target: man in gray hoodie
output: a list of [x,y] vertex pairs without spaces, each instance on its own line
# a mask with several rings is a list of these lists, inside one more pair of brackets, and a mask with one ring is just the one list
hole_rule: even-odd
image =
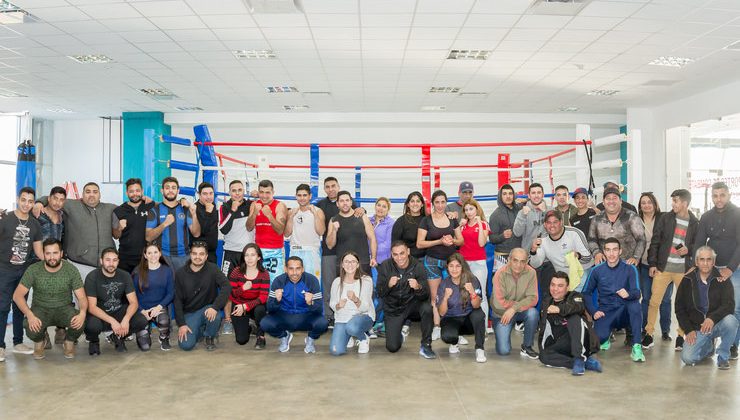
[[[116,246],[113,239],[113,228],[118,226],[113,225],[113,211],[117,205],[100,202],[100,189],[97,183],[89,182],[83,188],[82,199],[76,200],[69,199],[65,201],[63,209],[64,221],[64,254],[79,270],[83,279],[99,265],[99,257],[103,249]],[[41,197],[34,206],[34,215],[39,214],[41,210],[47,203],[47,197]]]
[[491,215],[489,219],[490,230],[489,239],[491,243],[495,245],[495,257],[494,270],[504,265],[508,262],[508,256],[511,250],[521,246],[521,238],[513,234],[514,223],[521,207],[515,200],[516,194],[514,188],[509,184],[505,184],[498,190],[497,202],[498,206]]
[[544,201],[544,190],[541,184],[537,183],[532,183],[529,187],[528,194],[529,200],[517,215],[512,231],[514,235],[521,238],[521,248],[530,249],[534,241],[541,241],[540,237],[544,232],[544,217],[545,213],[548,209],[547,205]]

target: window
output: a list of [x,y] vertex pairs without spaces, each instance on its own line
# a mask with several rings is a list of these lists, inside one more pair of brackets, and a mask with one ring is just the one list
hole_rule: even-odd
[[15,184],[16,174],[17,146],[19,142],[20,128],[20,117],[16,116],[0,115],[0,179],[4,180],[5,185],[12,185],[12,188],[4,188],[0,189],[0,209],[13,209],[15,206]]

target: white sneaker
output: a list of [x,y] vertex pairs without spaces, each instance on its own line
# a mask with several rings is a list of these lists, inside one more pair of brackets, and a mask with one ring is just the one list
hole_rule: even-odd
[[494,329],[491,327],[487,327],[486,332],[488,335],[493,334],[494,334]]
[[13,353],[24,354],[29,355],[33,354],[34,350],[30,347],[22,343],[13,346]]
[[485,363],[487,360],[484,349],[476,349],[476,362],[481,363]]
[[5,360],[5,353],[6,349],[4,348],[0,348],[0,362],[4,362]]
[[441,329],[439,326],[435,326],[433,329],[432,333],[431,338],[433,341],[439,340],[441,337]]
[[278,351],[284,353],[289,351],[290,347],[290,342],[291,342],[293,338],[293,334],[289,332],[288,333],[285,337],[281,338],[280,339],[280,344],[278,348]]
[[405,342],[410,333],[410,329],[408,325],[404,325],[402,328],[401,332],[402,336],[402,340],[405,344]]
[[358,341],[358,354],[365,354],[369,352],[369,338],[366,337],[365,340]]
[[315,353],[316,349],[315,348],[314,339],[310,337],[306,337],[304,340],[305,345],[304,352],[307,354],[311,354]]
[[469,341],[463,336],[459,336],[458,341],[458,345],[468,345],[469,343]]
[[449,347],[449,353],[452,354],[458,354],[460,351],[458,345],[454,344],[450,344]]
[[348,349],[346,350],[351,350],[355,345],[355,341],[354,337],[350,337],[346,347]]
[[524,333],[525,327],[524,323],[515,323],[514,330],[520,333]]

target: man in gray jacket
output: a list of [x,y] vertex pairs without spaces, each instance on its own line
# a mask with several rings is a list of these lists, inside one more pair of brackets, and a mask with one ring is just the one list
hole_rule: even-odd
[[[83,188],[82,200],[66,200],[63,207],[64,221],[64,254],[78,269],[83,279],[99,265],[99,257],[103,249],[116,246],[113,239],[113,211],[117,205],[100,202],[100,189],[97,183],[89,182]],[[47,197],[41,197],[34,206],[34,215],[40,214],[41,210],[47,203]]]
[[605,260],[603,249],[605,241],[611,237],[617,238],[621,245],[621,252],[620,256],[628,264],[636,266],[639,262],[647,245],[644,224],[637,214],[622,207],[622,200],[618,188],[607,188],[604,192],[603,197],[605,208],[604,212],[594,217],[590,226],[588,237],[589,241],[589,248],[594,257],[594,263],[598,265]]
[[529,200],[517,215],[513,228],[513,234],[521,238],[521,247],[526,250],[530,249],[535,240],[541,241],[539,237],[544,233],[544,216],[548,208],[544,200],[544,190],[541,184],[537,183],[532,183],[529,187],[528,194]]
[[506,264],[508,261],[508,256],[511,250],[521,246],[521,238],[514,235],[513,230],[514,223],[521,207],[515,200],[516,194],[514,188],[509,184],[505,184],[498,191],[497,202],[498,206],[491,215],[489,219],[490,230],[489,239],[491,243],[495,245],[495,254],[494,271]]

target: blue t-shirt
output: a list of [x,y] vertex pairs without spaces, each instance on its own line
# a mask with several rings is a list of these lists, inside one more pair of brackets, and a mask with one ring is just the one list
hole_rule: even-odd
[[[460,289],[459,285],[454,284],[451,277],[447,277],[439,284],[436,300],[436,304],[439,305],[442,301],[444,297],[446,288],[451,288],[453,292],[447,301],[447,311],[443,317],[459,317],[466,316],[472,312],[473,309],[470,298],[464,307],[462,305]],[[475,293],[480,297],[482,297],[482,291],[479,281],[474,277],[472,283]]]
[[189,228],[192,224],[192,219],[189,213],[179,204],[174,207],[169,207],[163,203],[159,203],[148,212],[148,217],[146,225],[146,229],[152,229],[157,227],[164,222],[168,214],[172,214],[175,218],[175,222],[167,227],[163,230],[159,239],[163,256],[187,256],[189,245]]

